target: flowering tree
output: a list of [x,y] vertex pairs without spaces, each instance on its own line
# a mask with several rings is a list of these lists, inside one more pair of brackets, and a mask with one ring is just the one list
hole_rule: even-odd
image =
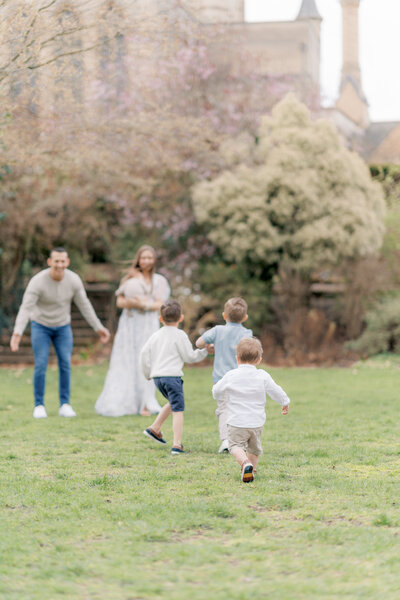
[[166,263],[180,273],[214,250],[195,222],[189,200],[191,183],[217,174],[226,165],[219,148],[229,134],[256,127],[257,116],[265,111],[288,82],[266,77],[254,80],[245,69],[246,56],[232,73],[217,61],[216,43],[230,42],[222,27],[204,28],[175,0],[164,9],[143,12],[139,1],[126,4],[125,12],[109,0],[89,0],[64,6],[54,0],[41,0],[35,3],[4,0],[0,4],[0,14],[9,27],[4,29],[0,70],[0,84],[7,106],[0,124],[0,160],[7,168],[1,181],[1,209],[7,216],[0,225],[5,251],[3,257],[3,282],[11,290],[24,258],[41,265],[45,254],[52,245],[62,243],[83,260],[106,260],[128,256],[141,241],[148,240],[161,249]]

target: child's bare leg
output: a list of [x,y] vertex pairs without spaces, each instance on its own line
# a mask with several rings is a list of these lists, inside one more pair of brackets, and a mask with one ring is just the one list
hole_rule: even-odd
[[184,413],[182,411],[178,412],[173,412],[172,415],[173,441],[173,446],[181,446],[183,430]]
[[164,405],[151,426],[150,427],[155,433],[159,434],[162,426],[165,421],[171,413],[171,407],[169,401],[168,403]]
[[258,463],[259,457],[258,455],[255,455],[248,452],[247,454],[249,462],[251,462],[254,468],[256,469]]
[[234,446],[230,451],[232,455],[241,467],[243,463],[248,462],[248,458],[246,453],[242,448],[238,446]]

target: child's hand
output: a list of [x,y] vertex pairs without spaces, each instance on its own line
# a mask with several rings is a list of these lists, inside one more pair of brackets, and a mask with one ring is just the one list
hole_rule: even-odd
[[214,350],[215,350],[214,344],[206,344],[206,347],[208,354],[214,354]]
[[289,405],[285,405],[287,406],[283,406],[281,410],[282,415],[287,415],[289,411]]

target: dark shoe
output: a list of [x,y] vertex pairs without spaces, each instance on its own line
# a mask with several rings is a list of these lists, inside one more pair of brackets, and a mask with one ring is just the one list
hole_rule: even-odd
[[248,462],[243,464],[241,476],[242,481],[246,483],[251,482],[254,480],[253,469],[253,465]]
[[171,455],[177,455],[181,454],[185,452],[182,445],[180,446],[173,446],[171,449]]
[[166,440],[162,437],[162,433],[161,432],[158,434],[151,429],[152,428],[148,428],[143,431],[144,435],[148,437],[161,444],[166,444]]

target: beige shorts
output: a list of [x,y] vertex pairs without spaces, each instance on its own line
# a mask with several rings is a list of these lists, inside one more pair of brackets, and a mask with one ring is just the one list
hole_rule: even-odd
[[233,426],[228,424],[227,426],[228,432],[228,437],[229,451],[231,452],[233,447],[239,447],[257,456],[262,454],[263,450],[261,444],[261,436],[263,431],[263,427],[253,428],[242,428]]

